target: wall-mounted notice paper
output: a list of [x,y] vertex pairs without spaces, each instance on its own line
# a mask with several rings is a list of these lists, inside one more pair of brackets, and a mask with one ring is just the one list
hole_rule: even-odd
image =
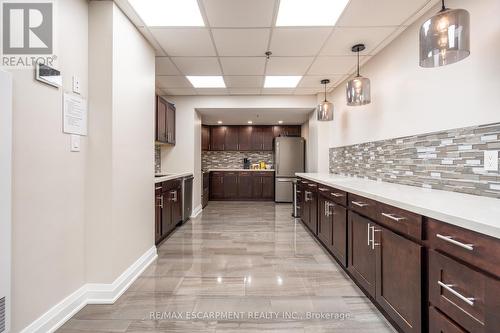
[[63,118],[63,133],[82,135],[87,135],[87,101],[80,96],[69,93],[64,93]]

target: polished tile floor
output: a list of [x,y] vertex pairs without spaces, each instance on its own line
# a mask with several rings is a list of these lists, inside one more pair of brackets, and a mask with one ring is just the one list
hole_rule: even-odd
[[142,274],[122,297],[114,305],[90,305],[85,307],[63,326],[58,332],[64,333],[77,332],[352,332],[395,332],[385,319],[341,269],[310,235],[299,221],[291,218],[291,205],[268,203],[234,202],[210,202],[202,214],[175,231],[158,249],[158,259]]

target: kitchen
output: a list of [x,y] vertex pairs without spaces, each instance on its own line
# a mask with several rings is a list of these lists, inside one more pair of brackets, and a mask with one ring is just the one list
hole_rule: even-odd
[[[500,187],[499,158],[500,22],[495,18],[500,9],[498,0],[306,0],[41,0],[39,4],[0,1],[3,13],[2,57],[12,59],[48,48],[53,63],[28,65],[4,61],[0,70],[1,137],[0,332],[337,332],[497,332],[500,325]],[[25,23],[19,13],[24,10],[31,27],[15,30]]]

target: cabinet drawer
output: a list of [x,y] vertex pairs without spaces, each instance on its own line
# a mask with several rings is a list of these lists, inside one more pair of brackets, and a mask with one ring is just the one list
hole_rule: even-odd
[[378,216],[376,219],[379,223],[388,227],[389,228],[419,240],[423,239],[422,238],[422,216],[418,214],[414,213],[395,207],[381,203],[378,203]]
[[175,179],[177,180],[173,180],[167,181],[162,183],[163,191],[170,191],[170,190],[178,188],[182,186],[181,180],[179,179]]
[[373,200],[349,193],[348,198],[348,205],[350,209],[358,213],[377,221],[379,216],[377,202]]
[[435,220],[429,219],[427,226],[427,237],[430,243],[430,247],[446,253],[488,272],[500,278],[500,240],[468,230],[454,226]]
[[433,250],[429,250],[429,302],[467,330],[471,332],[497,332],[500,325],[500,280],[492,278]]
[[460,327],[455,323],[449,319],[440,312],[433,307],[429,307],[429,333],[468,333]]
[[347,200],[347,193],[343,191],[338,190],[331,187],[319,184],[318,185],[318,192],[329,199],[330,200],[336,203],[341,205],[346,206]]

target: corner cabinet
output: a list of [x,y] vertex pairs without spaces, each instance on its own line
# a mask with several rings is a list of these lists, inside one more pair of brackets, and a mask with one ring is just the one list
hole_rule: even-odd
[[157,143],[175,145],[176,141],[176,128],[175,124],[176,120],[176,109],[174,104],[170,103],[160,96],[156,96],[156,135],[155,139]]

